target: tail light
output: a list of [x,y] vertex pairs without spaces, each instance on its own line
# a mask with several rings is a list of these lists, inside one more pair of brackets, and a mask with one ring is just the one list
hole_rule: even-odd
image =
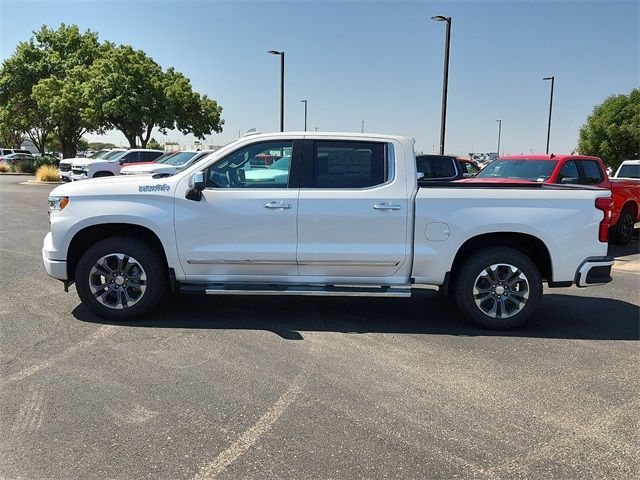
[[608,242],[609,231],[610,223],[611,225],[612,211],[614,206],[613,201],[611,197],[603,197],[595,199],[595,207],[600,210],[604,212],[604,216],[603,220],[599,223],[599,238],[598,236],[600,242]]

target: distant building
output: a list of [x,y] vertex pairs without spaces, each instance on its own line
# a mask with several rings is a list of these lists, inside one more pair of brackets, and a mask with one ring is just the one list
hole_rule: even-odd
[[39,154],[39,150],[31,140],[27,139],[23,141],[21,145],[21,149],[27,150],[31,153],[34,154]]

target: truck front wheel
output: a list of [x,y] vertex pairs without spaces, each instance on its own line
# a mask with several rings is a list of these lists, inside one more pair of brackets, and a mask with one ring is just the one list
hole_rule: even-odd
[[519,251],[508,247],[494,247],[482,249],[465,260],[455,279],[455,295],[458,306],[467,319],[484,328],[499,330],[511,329],[522,325],[533,315],[539,306],[542,296],[542,286],[541,275],[533,262],[525,255]]
[[165,265],[159,252],[149,244],[136,238],[119,236],[105,239],[90,247],[81,257],[76,268],[75,279],[77,292],[83,304],[95,314],[105,319],[118,321],[133,320],[150,312],[160,303],[167,288],[168,279]]

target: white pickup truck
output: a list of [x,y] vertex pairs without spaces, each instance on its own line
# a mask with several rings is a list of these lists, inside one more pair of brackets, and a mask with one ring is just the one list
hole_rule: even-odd
[[[170,177],[130,176],[70,183],[55,188],[49,198],[51,232],[45,237],[42,255],[47,274],[65,282],[65,289],[74,282],[81,301],[97,315],[112,320],[135,319],[155,309],[169,290],[188,293],[262,295],[329,295],[410,297],[413,284],[432,284],[453,295],[461,311],[470,320],[489,329],[516,328],[532,316],[541,302],[543,281],[551,287],[577,285],[581,287],[609,282],[612,259],[606,256],[610,202],[610,191],[575,185],[456,185],[451,183],[418,185],[413,141],[403,137],[365,134],[282,133],[245,136]],[[278,170],[272,175],[267,173],[273,164]]]

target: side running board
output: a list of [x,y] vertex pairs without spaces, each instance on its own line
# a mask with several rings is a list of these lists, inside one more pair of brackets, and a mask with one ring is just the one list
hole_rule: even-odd
[[209,295],[293,295],[316,296],[342,296],[365,297],[411,297],[411,285],[389,286],[379,286],[327,285],[312,286],[308,285],[281,285],[259,284],[182,284],[179,289],[183,293],[205,293]]

